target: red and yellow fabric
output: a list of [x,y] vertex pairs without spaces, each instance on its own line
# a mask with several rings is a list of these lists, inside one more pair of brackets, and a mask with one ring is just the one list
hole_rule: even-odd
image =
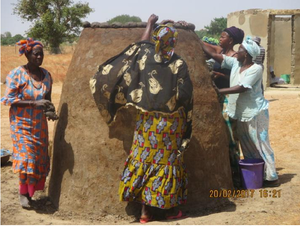
[[137,115],[135,132],[130,154],[125,163],[125,168],[122,175],[119,189],[120,201],[136,201],[144,204],[163,209],[168,209],[185,203],[187,198],[187,189],[188,179],[183,160],[183,156],[179,154],[178,150],[181,146],[183,136],[186,130],[186,116],[183,108],[172,114],[166,114],[150,112],[144,112],[140,111]]
[[155,52],[158,53],[162,53],[159,55],[161,55],[163,62],[169,62],[172,57],[173,56],[175,47],[177,43],[177,39],[178,33],[172,24],[167,24],[163,25],[160,25],[154,29],[153,33],[152,38],[155,44]]
[[[29,106],[25,107],[19,107],[13,104],[21,100],[37,100],[44,99],[46,94],[50,91],[52,84],[52,79],[50,74],[46,69],[41,68],[45,76],[41,82],[34,81],[27,72],[24,67],[20,66],[11,71],[6,78],[6,89],[5,96],[1,98],[1,103],[5,105],[11,105],[9,114],[11,135],[13,143],[13,169],[14,173],[19,173],[20,179],[20,185],[36,186],[39,182],[44,181],[49,172],[50,166],[50,160],[48,154],[48,127],[46,117],[42,108]],[[41,188],[40,184],[36,188]]]

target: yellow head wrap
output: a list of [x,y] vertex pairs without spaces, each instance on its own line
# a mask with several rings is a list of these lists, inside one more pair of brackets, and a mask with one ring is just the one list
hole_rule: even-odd
[[155,52],[157,53],[161,52],[161,57],[164,62],[168,62],[171,58],[173,56],[175,45],[176,47],[178,33],[174,27],[170,24],[166,24],[164,25],[159,25],[159,26],[155,28],[152,38],[155,43]]

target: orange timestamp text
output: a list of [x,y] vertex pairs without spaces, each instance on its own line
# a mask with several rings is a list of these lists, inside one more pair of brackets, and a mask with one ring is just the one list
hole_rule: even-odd
[[233,190],[227,189],[223,189],[219,190],[215,189],[209,191],[209,197],[212,198],[251,198],[255,197],[255,193],[258,193],[260,198],[280,198],[281,196],[281,190],[273,189],[272,190],[262,189],[258,190],[252,189],[238,190],[240,189]]

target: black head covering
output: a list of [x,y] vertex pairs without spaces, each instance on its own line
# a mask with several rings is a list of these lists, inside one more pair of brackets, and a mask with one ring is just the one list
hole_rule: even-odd
[[233,39],[236,44],[241,44],[243,42],[244,36],[244,32],[243,30],[238,28],[234,26],[230,27],[223,30],[228,33]]

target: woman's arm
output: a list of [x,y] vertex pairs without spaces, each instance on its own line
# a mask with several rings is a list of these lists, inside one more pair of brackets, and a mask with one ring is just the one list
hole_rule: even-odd
[[29,106],[34,107],[43,107],[44,109],[48,109],[47,108],[52,106],[53,105],[50,101],[45,99],[40,99],[42,100],[21,100],[17,102],[11,104],[12,106],[25,107]]
[[218,89],[218,92],[221,94],[230,94],[241,93],[245,92],[250,88],[246,88],[243,86],[235,85],[237,86],[235,86],[228,88]]
[[150,36],[153,29],[153,27],[155,23],[158,19],[158,18],[159,17],[154,14],[153,14],[149,17],[147,25],[143,34],[141,38],[141,41],[150,41]]
[[206,42],[201,41],[203,42],[202,43],[206,46],[208,46],[214,49],[216,53],[221,53],[222,49],[220,46],[210,44]]
[[52,87],[51,87],[49,91],[45,96],[45,99],[50,101],[51,103],[51,99]]
[[217,62],[221,64],[223,60],[223,55],[218,53],[216,49],[210,45],[208,45],[204,44],[200,39],[200,41],[202,44],[203,51],[210,57],[217,61]]
[[229,81],[230,80],[230,76],[220,72],[215,71],[211,71],[213,72],[213,79],[216,79],[220,77],[224,78]]

